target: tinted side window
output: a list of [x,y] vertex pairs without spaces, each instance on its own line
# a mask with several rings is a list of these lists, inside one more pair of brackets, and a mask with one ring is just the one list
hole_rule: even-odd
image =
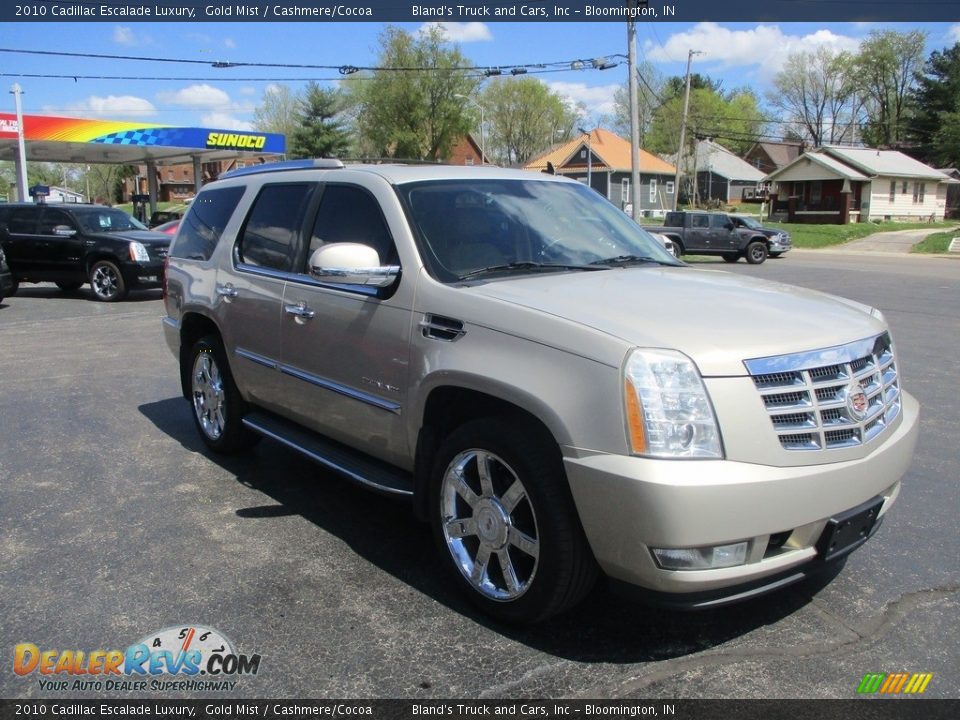
[[283,271],[292,271],[296,240],[303,221],[306,205],[315,186],[311,184],[290,184],[265,185],[254,202],[237,247],[237,259],[243,263]]
[[726,229],[728,221],[728,217],[720,215],[716,215],[714,216],[710,216],[710,224],[712,228],[722,229]]
[[182,221],[174,244],[169,254],[173,257],[203,260],[208,260],[212,255],[223,231],[244,192],[243,186],[202,191],[194,200],[186,216]]
[[359,243],[370,246],[377,251],[381,264],[397,264],[397,255],[393,241],[383,217],[378,203],[375,198],[361,188],[343,185],[329,185],[325,188],[313,229],[307,259],[319,248],[326,244],[345,242]]
[[8,229],[10,233],[32,234],[36,232],[36,227],[39,214],[39,208],[20,208],[13,211],[8,222]]
[[700,228],[707,228],[709,224],[709,220],[708,216],[704,215],[692,215],[691,218],[691,227]]
[[54,235],[53,229],[58,226],[67,226],[76,229],[76,225],[66,213],[60,210],[48,209],[42,214],[37,233],[45,235]]

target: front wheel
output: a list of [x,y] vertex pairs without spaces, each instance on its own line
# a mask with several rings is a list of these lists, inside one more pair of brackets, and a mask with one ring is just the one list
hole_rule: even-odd
[[245,405],[235,384],[227,364],[222,344],[217,336],[211,335],[200,339],[193,346],[190,356],[190,398],[195,424],[205,444],[216,452],[231,453],[252,445],[256,436],[241,425]]
[[434,533],[452,575],[474,603],[487,613],[508,622],[535,622],[549,618],[577,604],[589,590],[596,578],[597,568],[575,511],[558,450],[536,429],[521,429],[501,418],[470,421],[449,435],[438,452],[432,479],[432,522]]
[[94,296],[99,300],[106,302],[114,302],[123,299],[127,293],[126,285],[119,269],[116,264],[108,260],[102,260],[95,263],[90,269],[89,280]]
[[767,259],[767,247],[762,241],[753,241],[746,247],[745,256],[749,264],[761,264]]

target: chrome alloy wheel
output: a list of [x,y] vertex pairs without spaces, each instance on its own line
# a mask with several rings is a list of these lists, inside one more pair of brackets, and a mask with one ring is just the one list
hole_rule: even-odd
[[443,476],[440,503],[443,536],[447,547],[461,573],[474,589],[487,598],[498,601],[514,601],[529,589],[537,572],[540,549],[540,539],[533,507],[526,489],[513,469],[498,456],[480,449],[468,449],[452,459]]
[[205,435],[212,440],[218,440],[223,432],[225,424],[225,414],[226,400],[223,379],[219,369],[211,353],[207,352],[200,352],[195,359],[192,375],[192,395],[194,412]]
[[119,278],[115,270],[108,265],[104,264],[96,268],[92,274],[91,279],[91,284],[95,293],[98,297],[110,299],[119,292]]

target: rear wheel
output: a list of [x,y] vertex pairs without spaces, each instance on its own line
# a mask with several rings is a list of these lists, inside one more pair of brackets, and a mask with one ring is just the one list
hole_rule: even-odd
[[753,241],[746,247],[745,256],[749,264],[761,264],[767,259],[767,247],[762,241]]
[[127,293],[127,289],[121,273],[116,264],[108,260],[102,260],[95,263],[90,270],[89,281],[95,297],[99,300],[106,302],[114,302],[123,299]]
[[73,292],[77,290],[81,287],[83,283],[78,281],[63,281],[56,283],[57,287],[62,291],[67,292]]
[[194,345],[190,354],[190,398],[194,422],[205,444],[216,452],[231,453],[252,445],[260,437],[243,427],[242,422],[245,404],[233,380],[220,339],[214,334],[199,339]]
[[476,605],[491,615],[510,622],[535,622],[551,617],[575,605],[590,590],[598,571],[573,505],[559,453],[539,429],[523,430],[501,418],[470,421],[449,435],[438,450],[432,478],[431,515],[434,534],[452,575]]

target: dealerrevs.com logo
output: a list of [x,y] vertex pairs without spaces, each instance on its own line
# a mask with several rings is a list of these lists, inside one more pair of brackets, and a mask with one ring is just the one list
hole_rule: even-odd
[[17,676],[36,677],[42,691],[89,691],[112,692],[141,691],[232,691],[242,676],[256,675],[260,668],[261,654],[239,654],[229,639],[214,629],[194,624],[167,628],[148,635],[123,650],[78,650],[43,649],[32,643],[19,643],[14,650],[13,670]]

